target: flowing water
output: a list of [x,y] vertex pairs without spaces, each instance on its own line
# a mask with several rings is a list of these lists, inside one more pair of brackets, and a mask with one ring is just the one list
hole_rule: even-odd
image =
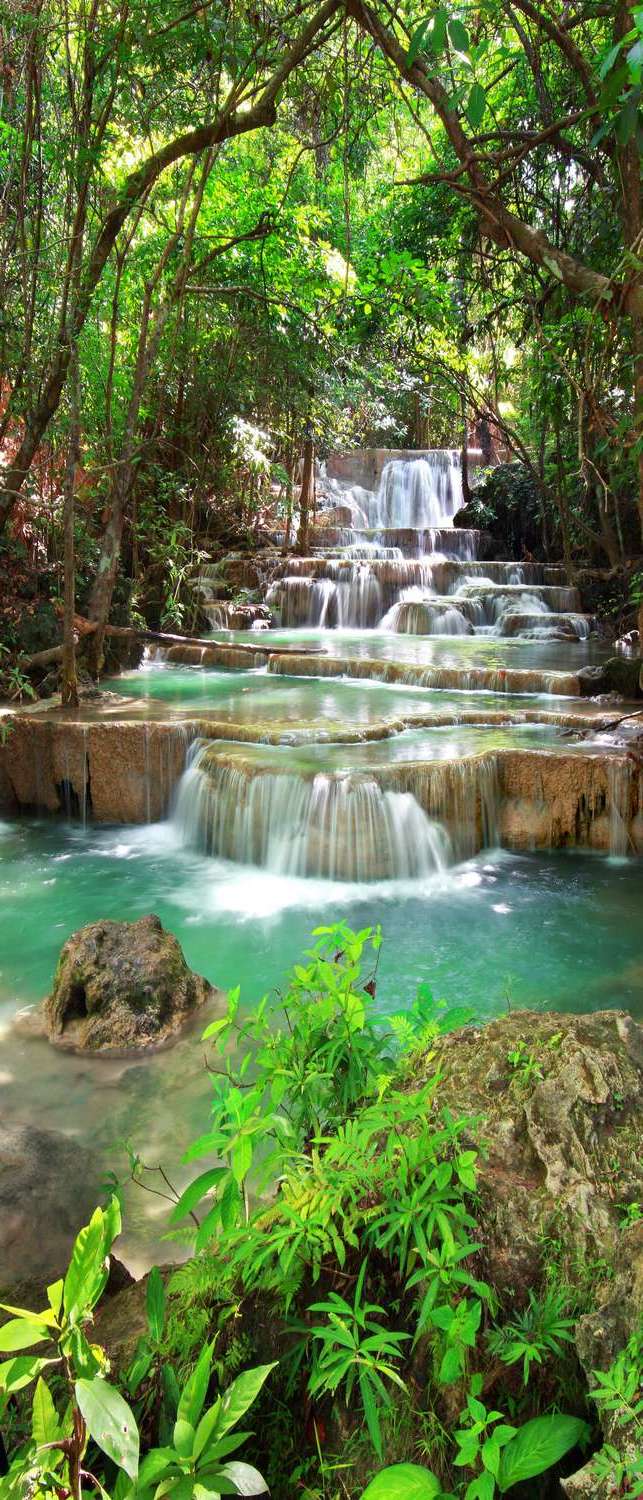
[[[322,552],[277,563],[266,586],[279,622],[261,633],[224,630],[225,610],[211,597],[212,641],[250,642],[265,655],[259,668],[238,654],[234,671],[153,660],[105,685],[112,694],[82,709],[82,722],[169,722],[180,737],[187,763],[166,822],[108,828],[75,821],[25,819],[0,825],[0,1080],[3,1115],[63,1132],[96,1147],[100,1169],[123,1168],[123,1140],[182,1185],[181,1153],[207,1122],[208,1083],[198,1038],[205,1016],[171,1049],[143,1059],[106,1060],[61,1053],[13,1024],[16,1014],[47,994],[61,944],[76,928],[102,917],[131,920],[153,910],[178,938],[190,965],[223,988],[240,982],[245,1006],[279,983],[304,951],[314,925],[343,918],[358,928],[381,920],[384,934],[376,1001],[382,1012],[410,1004],[419,982],[428,982],[437,998],[470,1005],[481,1019],[502,1013],[506,1006],[579,1010],[624,1006],[643,1019],[643,956],[640,932],[643,865],[627,856],[631,766],[613,761],[608,778],[612,859],[585,854],[516,855],[497,850],[497,750],[566,751],[585,748],[579,736],[610,718],[605,706],[579,698],[577,672],[609,653],[561,572],[532,563],[486,561],[481,534],[452,526],[462,495],[457,455],[449,452],[386,465],[377,490],[335,482],[336,540]],[[175,1251],[158,1240],[167,1222],[164,1201],[130,1188],[124,1254],[134,1268]],[[218,564],[198,582],[206,596],[219,586]],[[316,648],[320,655],[278,654],[285,647]]]
[[[131,920],[153,909],[180,940],[190,965],[223,987],[240,982],[245,1005],[282,981],[287,968],[300,958],[315,924],[343,917],[357,928],[381,920],[385,932],[376,995],[382,1012],[408,1005],[421,981],[428,982],[437,998],[470,1005],[482,1019],[502,1013],[507,1006],[583,1010],[613,1006],[629,1008],[643,1020],[643,963],[640,934],[643,870],[640,863],[562,854],[522,856],[489,852],[454,868],[403,879],[354,884],[308,878],[204,856],[186,846],[177,822],[133,828],[106,829],[28,821],[0,827],[0,1026],[5,1025],[0,1055],[4,1115],[57,1130],[98,1148],[101,1168],[125,1169],[122,1142],[128,1139],[150,1165],[160,1162],[179,1184],[185,1179],[179,1161],[186,1144],[206,1127],[209,1089],[197,1040],[202,1022],[172,1049],[141,1061],[82,1058],[54,1050],[44,1041],[19,1035],[8,1026],[17,1009],[38,1002],[48,990],[60,945],[79,926],[102,917]],[[169,1259],[175,1247],[159,1243],[165,1224],[163,1202],[131,1188],[123,1253],[136,1270],[154,1253]]]
[[[595,631],[596,621],[582,614],[577,589],[568,586],[560,569],[550,569],[531,560],[486,560],[489,542],[480,531],[453,526],[462,504],[462,483],[459,454],[449,450],[431,450],[412,460],[394,459],[384,465],[376,491],[332,480],[330,487],[334,519],[341,519],[340,535],[324,546],[324,526],[317,528],[321,546],[314,555],[287,559],[278,569],[265,599],[283,627],[379,628],[390,632],[423,636],[522,635],[527,639],[586,640]],[[223,618],[220,603],[210,605],[212,625],[220,628]],[[199,581],[207,599],[207,575]]]

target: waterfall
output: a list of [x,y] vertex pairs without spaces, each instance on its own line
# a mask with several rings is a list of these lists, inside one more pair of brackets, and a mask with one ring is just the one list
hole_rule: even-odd
[[610,757],[607,763],[609,829],[609,852],[611,856],[623,857],[629,853],[631,844],[630,833],[632,790],[632,767],[626,759]]
[[371,774],[318,774],[311,777],[261,768],[220,755],[207,742],[196,747],[180,784],[174,817],[183,840],[212,854],[238,863],[258,866],[282,875],[356,881],[421,878],[443,871],[454,857],[445,827],[429,818],[411,792],[382,788]]
[[409,588],[401,592],[399,599],[386,613],[380,623],[382,629],[398,633],[462,636],[473,634],[473,626],[459,607],[449,601],[428,597],[418,588]]
[[424,530],[435,527],[442,528],[451,525],[454,515],[462,505],[462,486],[460,456],[455,450],[436,450],[410,461],[394,460],[384,466],[378,492],[367,500],[368,526],[376,529],[405,528]]

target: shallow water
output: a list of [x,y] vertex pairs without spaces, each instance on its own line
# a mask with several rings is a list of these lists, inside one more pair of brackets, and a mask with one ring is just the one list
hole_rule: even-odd
[[368,679],[316,678],[311,660],[311,677],[272,676],[264,668],[234,672],[156,662],[146,663],[139,669],[105,681],[104,688],[130,701],[130,705],[116,701],[81,708],[82,717],[116,718],[145,716],[212,715],[218,722],[242,725],[264,723],[296,726],[315,724],[328,730],[330,738],[335,727],[368,726],[377,723],[424,721],[434,715],[479,715],[481,722],[488,713],[572,711],[603,719],[607,710],[586,700],[560,699],[548,694],[533,695],[449,690],[373,682]]
[[[378,1001],[383,1011],[408,1005],[420,981],[428,982],[437,998],[471,1005],[481,1020],[513,1007],[580,1011],[617,1006],[643,1018],[643,962],[640,933],[643,864],[590,856],[489,854],[425,881],[357,885],[284,877],[203,857],[183,847],[172,823],[135,828],[83,830],[68,824],[24,821],[0,826],[0,1027],[4,1027],[0,1063],[4,1111],[12,1118],[59,1130],[99,1147],[103,1166],[122,1169],[126,1158],[118,1143],[128,1138],[147,1162],[160,1163],[181,1183],[180,1156],[188,1141],[207,1124],[208,1085],[198,1038],[202,1022],[174,1048],[139,1061],[85,1059],[54,1050],[42,1040],[18,1036],[9,1026],[16,1011],[41,999],[48,990],[61,944],[81,924],[104,917],[132,920],[151,910],[178,936],[190,965],[224,988],[240,981],[246,1005],[283,980],[287,968],[299,958],[316,923],[344,917],[355,927],[381,920],[385,934],[378,979]],[[123,1252],[135,1269],[156,1253],[168,1258],[174,1247],[158,1243],[166,1224],[163,1202],[131,1187]]]
[[491,636],[407,636],[374,629],[320,629],[302,627],[256,632],[214,631],[212,640],[250,642],[259,649],[277,649],[280,645],[321,646],[329,654],[336,656],[358,656],[465,669],[475,666],[539,669],[550,671],[574,671],[585,665],[598,663],[613,653],[613,647],[597,639],[578,641],[529,641]]

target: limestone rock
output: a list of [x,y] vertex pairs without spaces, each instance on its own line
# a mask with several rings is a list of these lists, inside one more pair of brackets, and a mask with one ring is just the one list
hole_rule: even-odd
[[[620,1232],[612,1265],[613,1277],[606,1284],[597,1310],[580,1318],[576,1331],[576,1348],[590,1388],[596,1385],[592,1371],[607,1371],[627,1344],[632,1333],[643,1325],[643,1219]],[[604,1500],[605,1480],[595,1477],[591,1461],[575,1474],[560,1482],[569,1500]],[[615,1421],[615,1414],[600,1407],[599,1414],[604,1440],[625,1457],[634,1457],[636,1452],[636,1432],[634,1424],[620,1425]]]
[[164,930],[158,917],[150,914],[133,923],[104,920],[86,926],[70,937],[61,951],[51,993],[44,1005],[49,1038],[52,1042],[96,1052],[140,1050],[170,1041],[196,1009],[219,993],[208,981],[190,971],[176,937]]
[[[516,1011],[481,1028],[462,1031],[446,1038],[439,1048],[438,1064],[444,1080],[439,1096],[455,1110],[483,1117],[482,1134],[488,1143],[488,1156],[480,1168],[480,1211],[486,1275],[509,1305],[524,1303],[529,1287],[538,1288],[553,1245],[569,1274],[588,1258],[612,1261],[621,1237],[616,1201],[640,1201],[643,1196],[643,1164],[639,1147],[643,1114],[643,1027],[618,1010],[576,1016],[567,1013]],[[521,1046],[530,1071],[511,1063],[508,1055]]]
[[36,1307],[48,1285],[65,1271],[73,1241],[80,1228],[88,1221],[100,1197],[101,1169],[92,1154],[64,1135],[23,1125],[2,1123],[0,1127],[0,1297],[20,1305]]

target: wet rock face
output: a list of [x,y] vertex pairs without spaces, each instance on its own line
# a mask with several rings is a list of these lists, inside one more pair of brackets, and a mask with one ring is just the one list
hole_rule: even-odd
[[582,667],[578,674],[581,693],[585,696],[593,696],[612,692],[627,700],[634,700],[643,696],[643,659],[639,657],[627,657],[619,655],[608,658],[602,665]]
[[66,942],[60,954],[51,995],[45,1000],[45,1015],[49,1039],[54,1043],[94,1052],[124,1052],[156,1046],[172,1040],[196,1009],[219,994],[209,982],[192,972],[175,937],[164,930],[158,917],[150,914],[133,923],[104,920],[82,928]]

